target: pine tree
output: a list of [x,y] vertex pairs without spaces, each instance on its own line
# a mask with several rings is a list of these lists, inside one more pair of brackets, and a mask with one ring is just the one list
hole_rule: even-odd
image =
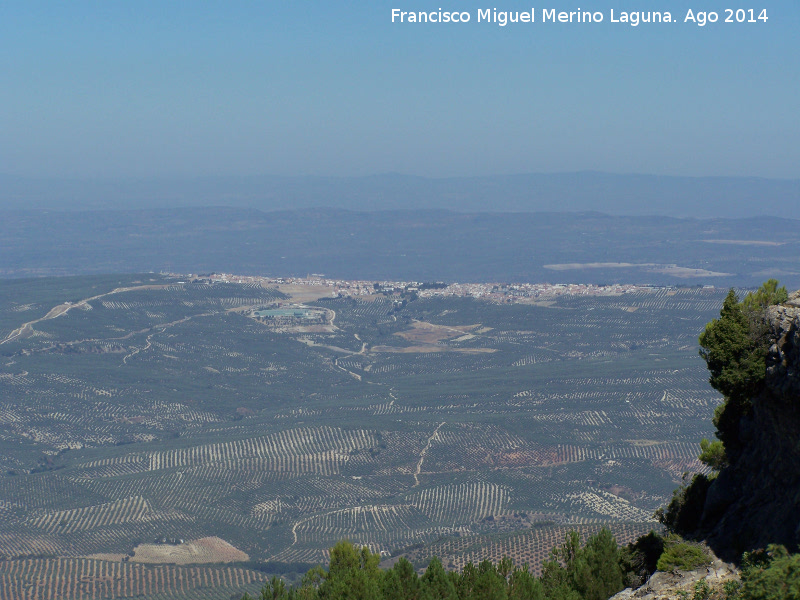
[[452,580],[444,569],[439,557],[434,557],[429,564],[425,572],[420,579],[423,591],[427,596],[433,600],[457,600],[457,595],[455,586]]

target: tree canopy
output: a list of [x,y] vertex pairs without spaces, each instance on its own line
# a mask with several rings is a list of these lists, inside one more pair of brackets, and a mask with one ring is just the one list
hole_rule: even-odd
[[[704,359],[710,373],[710,384],[726,398],[715,413],[714,422],[717,429],[717,436],[727,450],[735,450],[739,443],[739,420],[750,408],[750,399],[760,391],[766,375],[766,358],[768,350],[768,334],[765,316],[768,306],[787,300],[788,292],[774,279],[770,279],[754,292],[748,293],[741,303],[732,288],[724,300],[719,318],[708,323],[699,338],[700,354]],[[705,462],[716,468],[724,463],[718,446],[703,449]]]
[[[460,572],[447,572],[438,558],[433,558],[421,577],[407,559],[401,557],[389,570],[379,568],[380,556],[366,547],[358,548],[348,541],[341,541],[332,548],[329,568],[316,567],[307,573],[299,587],[287,586],[275,576],[263,587],[258,600],[546,600],[604,600],[624,588],[624,577],[620,550],[613,535],[605,528],[598,533],[590,537],[582,548],[577,532],[570,532],[561,546],[553,550],[550,560],[545,563],[541,577],[534,575],[526,564],[519,568],[506,556],[496,564],[486,559],[477,565],[468,562]],[[246,595],[243,600],[256,600]]]

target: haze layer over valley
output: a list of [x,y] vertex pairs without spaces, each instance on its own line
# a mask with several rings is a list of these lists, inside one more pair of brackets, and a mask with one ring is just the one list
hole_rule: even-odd
[[331,278],[460,282],[622,283],[674,285],[756,286],[772,276],[792,287],[800,287],[800,221],[787,217],[684,219],[661,217],[624,217],[593,213],[473,213],[438,211],[388,211],[354,212],[330,209],[289,210],[268,212],[235,208],[188,208],[184,209],[94,211],[4,211],[0,220],[0,277],[15,277],[157,271],[192,273],[229,272],[252,275],[303,277],[310,273],[322,273]]

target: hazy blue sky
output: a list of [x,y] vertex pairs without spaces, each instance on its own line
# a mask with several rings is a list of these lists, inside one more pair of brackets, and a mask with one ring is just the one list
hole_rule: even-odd
[[[688,175],[747,175],[800,178],[800,3],[795,0],[761,0],[761,5],[709,0],[615,0],[533,3],[539,21],[542,8],[603,11],[604,23],[497,25],[477,22],[477,9],[530,10],[531,3],[509,0],[484,3],[465,0],[236,1],[10,1],[0,3],[0,172],[19,175],[88,177],[260,174],[362,175],[392,171],[430,176],[587,170]],[[693,25],[682,22],[688,9],[718,11],[723,21],[725,7],[767,9],[767,23]],[[391,24],[391,9],[437,11],[470,11],[473,20],[466,24]],[[680,23],[630,25],[609,23],[609,10],[669,10]]]

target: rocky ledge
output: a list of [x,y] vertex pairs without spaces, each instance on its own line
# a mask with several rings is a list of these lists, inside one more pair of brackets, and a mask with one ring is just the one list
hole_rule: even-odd
[[628,588],[614,595],[610,600],[684,600],[695,597],[698,586],[707,586],[708,594],[700,594],[707,598],[718,597],[725,597],[724,588],[726,582],[738,580],[740,576],[739,571],[732,565],[715,558],[710,566],[691,571],[655,572],[646,583],[637,589]]

